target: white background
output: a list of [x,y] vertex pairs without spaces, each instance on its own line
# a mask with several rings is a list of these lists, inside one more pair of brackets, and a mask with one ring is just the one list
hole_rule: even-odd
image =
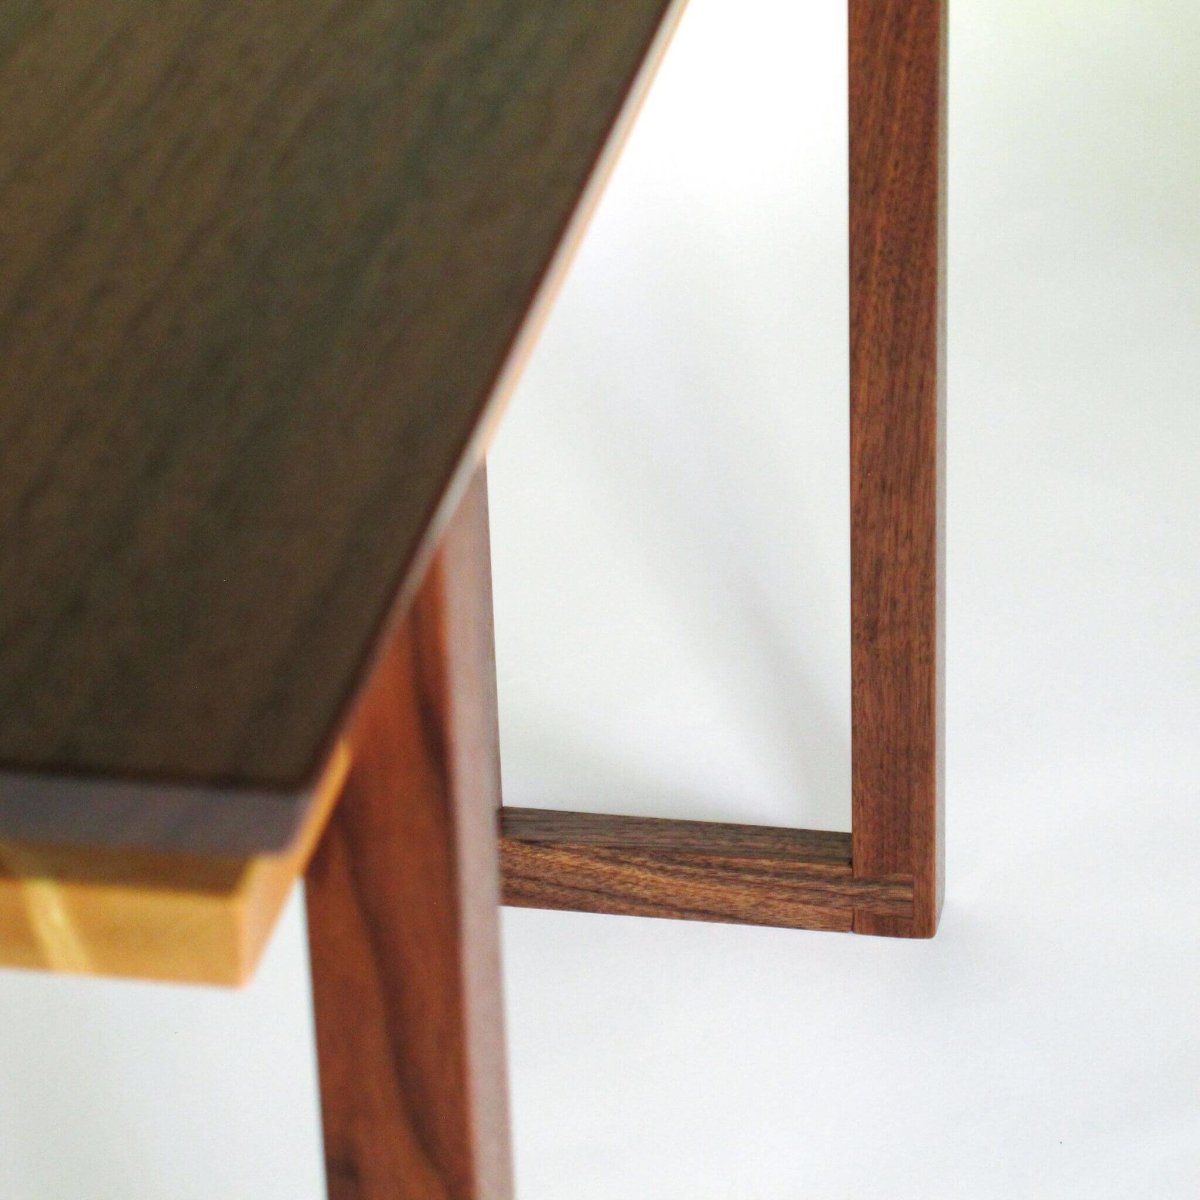
[[[948,893],[941,933],[931,943],[524,911],[503,915],[519,1200],[825,1200],[1052,1197],[1056,1200],[1193,1200],[1200,1192],[1200,885],[1200,8],[1189,0],[953,0],[951,49]],[[502,428],[491,465],[503,751],[509,803],[849,828],[844,6],[836,0],[695,0]],[[293,902],[255,984],[242,994],[5,973],[0,979],[0,1196],[8,1200],[313,1200],[322,1195],[301,909]]]

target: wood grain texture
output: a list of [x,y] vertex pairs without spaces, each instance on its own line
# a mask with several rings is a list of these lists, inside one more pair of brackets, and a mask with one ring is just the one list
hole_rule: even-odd
[[249,980],[268,942],[286,898],[308,862],[344,782],[350,758],[348,746],[339,743],[295,844],[283,853],[242,860],[139,850],[0,842],[0,966],[195,984],[237,985]]
[[481,473],[464,499],[405,622],[378,666],[350,729],[356,753],[346,789],[307,874],[308,919],[329,1196],[333,1200],[505,1200],[511,1193],[499,964],[497,831],[499,769],[485,489]]
[[516,808],[503,808],[501,854],[504,903],[516,906],[843,931],[850,931],[856,909],[902,919],[912,919],[912,879],[903,876],[865,880],[852,871],[849,834]]
[[849,0],[850,166],[853,858],[855,873],[864,877],[901,873],[914,876],[914,914],[911,921],[860,910],[854,922],[858,932],[930,937],[936,930],[943,892],[944,561],[945,193],[947,0]]
[[519,341],[603,151],[678,2],[642,0],[610,5],[581,0],[363,0],[269,0],[248,6],[228,0],[25,0],[0,6],[0,570],[0,836],[248,853],[287,844],[394,614],[403,607],[493,412]]

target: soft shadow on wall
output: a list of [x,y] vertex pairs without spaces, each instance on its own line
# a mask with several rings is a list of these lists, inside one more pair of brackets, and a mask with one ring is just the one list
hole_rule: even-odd
[[849,829],[848,498],[845,5],[770,6],[770,37],[751,11],[702,3],[689,8],[508,412],[490,459],[498,654],[506,798],[512,804],[839,829]]

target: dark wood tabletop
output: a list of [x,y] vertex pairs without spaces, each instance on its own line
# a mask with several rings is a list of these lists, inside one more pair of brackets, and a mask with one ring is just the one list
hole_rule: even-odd
[[529,315],[664,17],[669,0],[368,0],[348,6],[339,0],[4,0],[0,5],[0,836],[248,854],[288,841],[388,624],[398,616],[453,492],[465,483]]

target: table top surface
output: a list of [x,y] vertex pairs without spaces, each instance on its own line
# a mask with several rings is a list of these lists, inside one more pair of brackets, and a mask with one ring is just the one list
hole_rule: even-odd
[[385,629],[403,605],[449,497],[466,476],[529,314],[670,2],[595,3],[591,0],[381,0],[348,6],[332,0],[105,0],[15,0],[0,7],[0,642],[0,836],[143,844],[237,854],[281,846],[292,833]]

